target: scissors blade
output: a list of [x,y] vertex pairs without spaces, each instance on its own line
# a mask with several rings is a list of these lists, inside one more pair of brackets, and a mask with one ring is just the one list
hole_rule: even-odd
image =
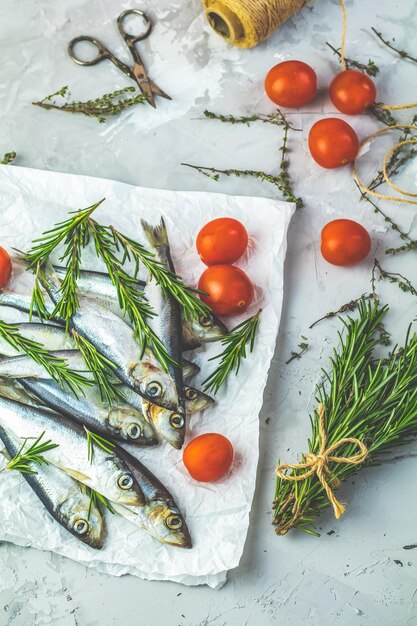
[[132,68],[132,72],[137,83],[140,89],[146,96],[149,103],[156,109],[156,106],[151,87],[150,82],[145,69],[143,65],[136,62]]
[[172,98],[168,95],[161,89],[151,80],[147,81],[149,82],[151,89],[154,94],[167,99],[170,100],[172,100]]

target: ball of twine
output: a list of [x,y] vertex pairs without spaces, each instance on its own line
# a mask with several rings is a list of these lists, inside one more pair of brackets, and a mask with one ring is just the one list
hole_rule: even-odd
[[266,39],[286,21],[306,4],[307,0],[202,0],[209,22],[215,31],[230,43],[238,47],[249,48],[253,47]]

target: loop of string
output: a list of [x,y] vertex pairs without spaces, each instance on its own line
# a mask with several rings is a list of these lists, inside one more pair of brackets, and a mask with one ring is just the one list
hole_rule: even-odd
[[[345,511],[345,506],[336,497],[333,490],[339,486],[340,480],[331,477],[331,472],[328,464],[332,462],[345,464],[358,465],[365,460],[368,454],[368,450],[364,443],[356,438],[343,438],[335,442],[327,448],[327,436],[325,426],[325,410],[324,405],[319,404],[318,408],[319,424],[319,431],[321,442],[321,446],[318,454],[310,452],[305,457],[305,462],[296,464],[280,464],[275,470],[278,477],[283,480],[292,481],[303,481],[315,474],[322,485],[333,508],[335,516],[338,520]],[[343,445],[348,443],[356,445],[360,451],[356,454],[349,457],[338,457],[331,454]],[[282,471],[287,469],[296,470],[308,470],[300,474],[296,475],[287,474]]]
[[417,196],[417,194],[409,192],[400,188],[392,182],[388,174],[387,169],[388,162],[393,152],[403,147],[403,146],[417,143],[417,138],[411,138],[398,142],[387,151],[384,157],[383,164],[383,174],[385,182],[393,189],[402,195],[408,197],[392,196],[383,194],[369,188],[360,178],[358,172],[357,161],[361,150],[364,146],[375,138],[391,130],[400,129],[404,129],[417,130],[417,125],[394,125],[379,130],[369,136],[361,143],[358,154],[353,163],[353,177],[356,182],[363,192],[380,199],[387,200],[416,205],[417,201],[409,199]]

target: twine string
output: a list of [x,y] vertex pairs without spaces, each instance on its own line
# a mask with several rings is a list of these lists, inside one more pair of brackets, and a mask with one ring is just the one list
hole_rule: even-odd
[[233,21],[239,23],[243,32],[239,39],[235,39],[233,35],[227,36],[220,32],[229,42],[242,47],[249,48],[255,46],[267,38],[289,18],[302,8],[308,0],[203,0],[203,4],[207,14],[214,12],[227,23]]
[[417,201],[409,198],[417,198],[417,193],[413,193],[402,189],[392,182],[388,174],[387,168],[389,159],[393,153],[404,146],[417,143],[417,138],[411,138],[398,142],[387,151],[384,157],[382,170],[384,179],[389,186],[400,194],[405,197],[383,194],[369,188],[359,177],[357,161],[361,150],[364,146],[375,138],[391,130],[402,129],[417,130],[417,125],[393,125],[379,130],[369,136],[361,143],[358,154],[353,163],[353,177],[356,182],[363,192],[380,199],[393,201],[410,204],[417,205]]
[[[330,462],[354,465],[359,465],[365,460],[368,454],[368,450],[364,443],[358,439],[349,437],[340,439],[327,447],[327,435],[325,425],[325,409],[323,404],[319,404],[318,408],[319,424],[319,431],[321,442],[321,446],[318,454],[311,452],[305,455],[305,462],[296,464],[280,464],[275,470],[278,477],[284,480],[296,482],[305,480],[315,474],[325,490],[327,497],[333,508],[335,516],[338,520],[345,511],[345,505],[340,502],[336,497],[333,490],[339,486],[340,482],[338,479],[331,479],[331,472],[328,466]],[[349,457],[341,456],[334,456],[333,453],[343,445],[348,443],[356,445],[359,449],[358,453]],[[297,470],[307,470],[301,474],[294,475],[283,473],[286,469]]]

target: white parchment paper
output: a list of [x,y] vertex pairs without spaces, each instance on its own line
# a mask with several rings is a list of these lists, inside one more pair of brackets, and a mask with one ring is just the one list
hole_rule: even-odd
[[[258,418],[279,324],[283,294],[283,266],[286,249],[286,231],[295,207],[291,204],[267,199],[206,193],[165,191],[138,187],[103,179],[41,171],[18,167],[0,166],[0,246],[27,250],[33,238],[58,221],[64,219],[68,211],[87,207],[101,198],[107,198],[96,212],[97,221],[113,224],[122,231],[146,243],[140,227],[140,218],[156,223],[162,215],[166,221],[175,267],[189,285],[195,285],[204,268],[195,249],[195,238],[200,228],[211,219],[223,216],[235,217],[243,222],[250,236],[248,251],[237,264],[248,273],[256,287],[256,299],[245,317],[254,313],[261,306],[263,310],[255,351],[242,365],[239,376],[231,378],[225,390],[218,393],[216,407],[190,418],[186,442],[201,433],[218,432],[229,438],[235,448],[235,458],[230,474],[216,483],[198,483],[190,478],[182,463],[182,454],[165,443],[151,449],[130,448],[150,470],[155,473],[173,494],[187,520],[193,540],[193,547],[190,551],[163,545],[118,515],[105,514],[106,540],[102,551],[96,551],[78,542],[52,519],[22,477],[13,471],[0,475],[0,539],[58,553],[110,574],[119,575],[128,573],[148,579],[177,581],[188,585],[203,584],[218,587],[225,583],[226,571],[239,565],[247,532],[258,461]],[[214,367],[207,360],[219,352],[219,344],[207,344],[204,348],[189,354],[203,369],[193,384],[198,385]],[[10,287],[18,292],[27,292],[29,288],[27,278],[16,272]],[[101,269],[95,257],[88,253],[85,257],[85,268]],[[1,315],[9,321],[22,319],[21,315],[2,309]],[[235,318],[226,322],[235,326],[242,318]]]

